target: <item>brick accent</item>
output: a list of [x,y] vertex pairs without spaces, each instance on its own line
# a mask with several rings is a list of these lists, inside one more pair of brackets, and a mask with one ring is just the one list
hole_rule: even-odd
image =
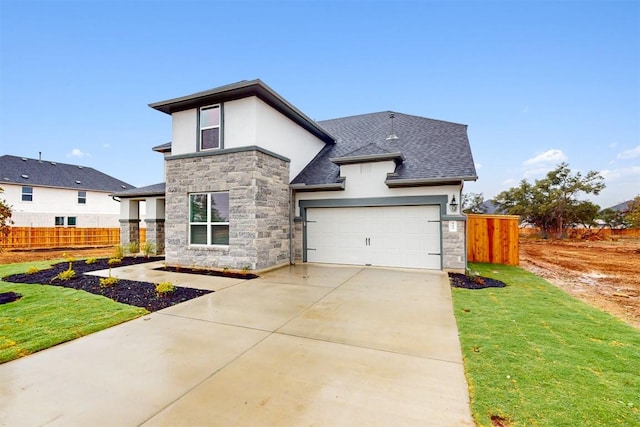
[[[200,156],[166,159],[166,240],[165,257],[168,265],[192,266],[207,268],[225,268],[258,270],[289,262],[289,192],[288,188],[289,172],[289,162],[256,150],[217,154],[213,151],[210,156]],[[188,245],[189,221],[189,194],[196,192],[217,192],[228,191],[230,207],[229,217],[229,247],[197,247]]]

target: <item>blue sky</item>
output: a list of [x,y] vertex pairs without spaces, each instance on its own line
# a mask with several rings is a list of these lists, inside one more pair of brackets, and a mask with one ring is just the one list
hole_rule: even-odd
[[465,185],[465,191],[482,192],[487,199],[527,178],[532,182],[564,160],[576,171],[600,170],[608,188],[591,200],[605,207],[640,195],[640,1],[414,1],[410,2],[242,1],[66,1],[0,0],[0,153],[37,158],[40,150],[44,159],[90,166],[140,187],[162,181],[162,158],[151,147],[171,140],[170,117],[149,108],[147,104],[242,80],[259,78],[312,118],[318,120],[388,110],[466,124],[480,180]]

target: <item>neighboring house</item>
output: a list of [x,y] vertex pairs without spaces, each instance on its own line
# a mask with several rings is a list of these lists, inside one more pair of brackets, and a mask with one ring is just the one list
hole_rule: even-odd
[[0,187],[4,189],[2,196],[12,208],[12,218],[15,226],[36,227],[119,227],[120,204],[111,197],[111,193],[134,188],[130,185],[92,168],[43,160],[7,155],[2,155],[0,159]]
[[458,205],[464,181],[477,179],[465,125],[391,112],[382,112],[317,122],[312,120],[259,80],[241,82],[187,96],[150,104],[156,110],[171,115],[173,123],[172,142],[153,148],[165,156],[165,183],[118,193],[122,201],[121,241],[136,240],[139,223],[137,203],[144,200],[147,206],[147,239],[164,249],[167,265],[262,270],[298,261],[453,270],[462,270],[466,267],[465,216],[459,213]]

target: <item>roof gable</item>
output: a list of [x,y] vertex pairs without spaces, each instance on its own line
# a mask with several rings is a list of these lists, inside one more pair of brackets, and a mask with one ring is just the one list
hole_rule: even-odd
[[[355,153],[362,155],[374,155],[386,153],[401,153],[404,161],[398,163],[394,176],[388,178],[389,182],[401,183],[406,182],[418,183],[422,181],[428,182],[473,180],[477,179],[474,163],[467,135],[467,125],[458,124],[388,111],[317,122],[337,139],[336,144],[325,147],[313,161],[294,179],[292,183],[314,185],[340,182],[339,167],[331,159],[350,157]],[[390,114],[394,114],[393,131],[392,132]],[[398,138],[391,138],[392,133]]]
[[38,186],[108,192],[120,191],[133,188],[133,186],[89,167],[21,157],[4,155],[0,157],[0,184],[5,183],[27,186]]
[[162,112],[169,114],[194,108],[236,100],[252,96],[256,96],[281,113],[326,143],[334,143],[334,138],[328,132],[287,101],[259,79],[248,81],[244,80],[239,82],[176,98],[149,104],[150,107]]

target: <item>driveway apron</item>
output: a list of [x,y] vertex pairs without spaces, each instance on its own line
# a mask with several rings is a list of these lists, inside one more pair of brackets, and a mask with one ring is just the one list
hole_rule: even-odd
[[[105,426],[356,426],[473,426],[448,278],[443,272],[313,264],[299,264],[263,274],[259,279],[204,283],[200,277],[198,286],[216,288],[216,292],[0,366],[0,426],[80,425]],[[120,278],[144,278],[144,266],[112,273]],[[189,283],[189,276],[181,274],[181,283]]]

